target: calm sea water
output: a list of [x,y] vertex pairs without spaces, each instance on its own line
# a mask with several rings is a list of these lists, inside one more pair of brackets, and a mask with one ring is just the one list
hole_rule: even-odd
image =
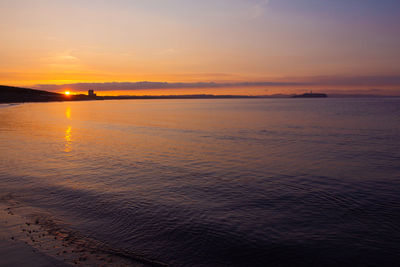
[[271,99],[103,101],[25,104],[0,108],[0,195],[8,194],[32,206],[47,210],[70,227],[117,248],[126,249],[149,258],[169,263],[173,266],[203,266],[345,265],[393,265],[400,260],[400,98],[381,99]]

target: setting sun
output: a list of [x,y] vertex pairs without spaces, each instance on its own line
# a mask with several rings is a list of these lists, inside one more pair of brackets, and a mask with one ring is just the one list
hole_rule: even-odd
[[68,96],[69,95],[72,93],[69,91],[65,91],[64,94]]

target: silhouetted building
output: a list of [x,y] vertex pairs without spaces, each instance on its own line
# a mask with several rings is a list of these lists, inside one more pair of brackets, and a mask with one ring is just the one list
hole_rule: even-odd
[[96,93],[95,95],[94,90],[88,90],[88,96],[92,97],[96,97]]

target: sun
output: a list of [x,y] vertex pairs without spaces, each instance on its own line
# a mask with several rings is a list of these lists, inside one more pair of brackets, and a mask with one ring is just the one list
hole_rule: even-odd
[[69,91],[65,91],[64,94],[68,96],[72,93]]

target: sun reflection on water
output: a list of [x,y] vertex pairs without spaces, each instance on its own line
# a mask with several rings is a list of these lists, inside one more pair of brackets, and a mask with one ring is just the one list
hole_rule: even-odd
[[[66,130],[65,129],[65,134],[64,138],[65,142],[64,152],[70,152],[72,149],[72,128],[69,124]],[[65,114],[66,118],[70,120],[71,118],[71,108],[68,106],[65,111]]]
[[64,152],[68,152],[67,153],[71,151],[72,149],[72,128],[73,127],[69,126],[68,127],[65,131],[65,138],[64,136],[65,141],[65,145]]
[[69,107],[68,106],[65,112],[66,117],[69,119],[71,119],[71,108]]

